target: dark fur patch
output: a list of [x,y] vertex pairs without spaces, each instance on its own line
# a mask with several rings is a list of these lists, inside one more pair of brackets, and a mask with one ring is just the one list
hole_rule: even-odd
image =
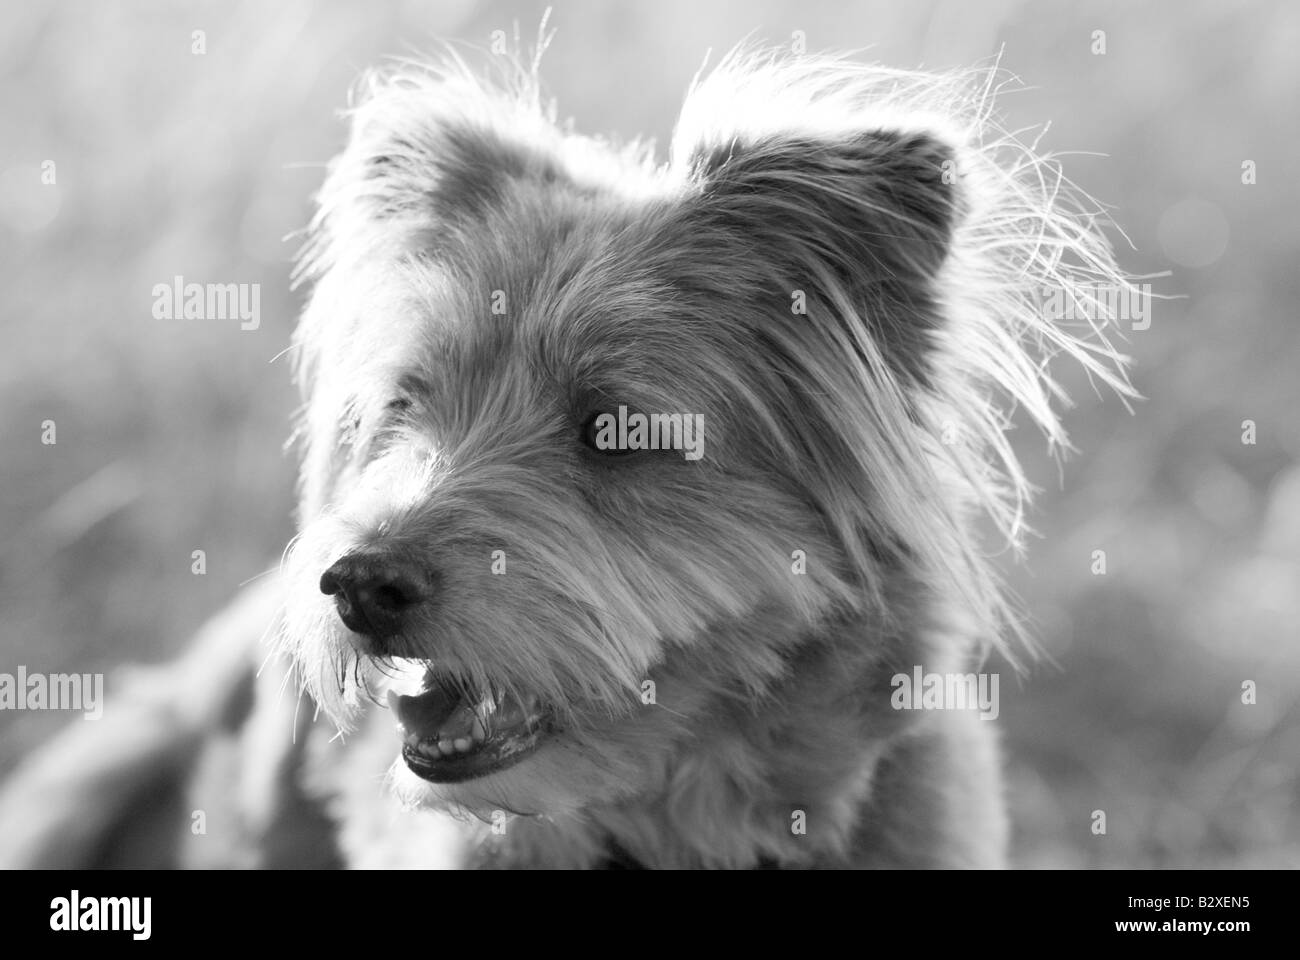
[[923,133],[899,134],[875,130],[840,139],[774,138],[713,148],[696,156],[691,166],[700,184],[699,213],[720,234],[731,233],[752,245],[756,239],[769,250],[773,283],[787,298],[793,289],[802,289],[825,302],[826,290],[818,271],[857,297],[857,307],[889,362],[911,382],[924,385],[929,379],[930,334],[942,319],[929,287],[947,254],[960,209],[954,186],[945,183],[944,172],[955,168],[954,150]]

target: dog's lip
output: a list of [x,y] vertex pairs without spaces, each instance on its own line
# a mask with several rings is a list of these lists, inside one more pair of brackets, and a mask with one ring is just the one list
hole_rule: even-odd
[[402,757],[408,768],[416,775],[431,782],[446,783],[469,781],[500,772],[527,758],[540,746],[546,734],[544,726],[495,739],[467,753],[433,758],[421,752],[419,748],[406,743],[402,749]]
[[534,698],[524,699],[496,689],[481,696],[464,688],[446,685],[430,675],[422,692],[407,696],[391,689],[388,693],[388,705],[397,720],[403,760],[416,775],[434,782],[456,782],[478,778],[512,766],[535,751],[551,728],[550,712]]

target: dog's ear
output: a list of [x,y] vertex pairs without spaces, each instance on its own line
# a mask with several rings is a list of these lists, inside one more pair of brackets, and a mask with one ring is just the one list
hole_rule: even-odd
[[554,182],[562,176],[558,162],[542,148],[509,139],[490,124],[469,122],[458,118],[428,118],[426,125],[397,130],[385,129],[365,132],[369,139],[359,147],[360,176],[365,185],[365,195],[371,203],[370,216],[378,222],[426,221],[434,217],[444,224],[457,226],[480,219],[492,206],[499,206],[511,181]]
[[690,180],[696,195],[688,202],[700,236],[717,243],[739,245],[759,260],[787,303],[799,297],[861,317],[893,373],[924,383],[931,335],[939,320],[933,282],[948,253],[961,210],[955,150],[928,133],[879,130],[830,136],[772,135],[697,149],[690,161]]
[[[565,139],[531,91],[490,84],[457,67],[440,71],[408,70],[367,79],[348,114],[349,130],[345,149],[331,161],[295,274],[296,282],[310,284],[311,296],[295,331],[295,377],[307,402],[300,434],[304,443],[304,514],[310,517],[326,503],[330,485],[353,461],[350,444],[343,442],[357,418],[357,382],[378,381],[390,354],[383,349],[398,318],[407,313],[404,298],[423,295],[423,286],[391,282],[398,275],[427,279],[429,270],[406,271],[411,263],[457,267],[458,258],[473,256],[473,239],[486,232],[510,230],[521,183],[544,189],[567,176],[560,151]],[[363,362],[376,365],[374,376],[357,372]],[[370,414],[388,398],[369,396]]]
[[400,254],[413,248],[426,258],[454,249],[457,232],[481,227],[486,213],[499,207],[514,183],[534,181],[545,186],[567,177],[559,154],[564,138],[537,103],[535,95],[500,90],[463,72],[442,75],[406,74],[371,81],[349,115],[349,137],[345,149],[331,162],[328,175],[317,197],[317,210],[299,266],[301,277],[318,279],[339,261],[359,256]]

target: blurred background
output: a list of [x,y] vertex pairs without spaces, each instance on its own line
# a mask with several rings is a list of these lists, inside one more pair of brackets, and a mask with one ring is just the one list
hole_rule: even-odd
[[[1134,412],[1067,376],[1079,404],[1066,418],[1078,451],[1059,471],[1032,430],[1015,432],[1018,451],[1042,491],[1028,562],[1003,564],[1048,655],[1018,683],[1004,669],[1001,710],[1019,866],[1300,866],[1300,386],[1300,193],[1294,159],[1300,155],[1300,5],[1285,3],[820,2],[816,0],[560,2],[541,75],[580,131],[667,139],[684,90],[711,47],[715,57],[742,39],[846,51],[896,67],[963,68],[995,58],[1029,86],[1000,101],[1007,128],[1053,123],[1042,147],[1066,153],[1070,178],[1111,207],[1133,244],[1116,235],[1124,265],[1136,274],[1169,271],[1149,329],[1128,335],[1141,402]],[[310,198],[345,131],[336,116],[358,71],[389,54],[417,54],[442,38],[488,48],[494,30],[534,38],[546,5],[539,2],[197,3],[161,1],[0,4],[0,671],[91,672],[168,657],[245,582],[273,566],[291,532],[293,461],[282,449],[295,399],[283,353],[300,299],[289,288],[293,239],[310,215]],[[188,281],[261,284],[261,324],[154,319],[152,287],[179,274]],[[66,722],[67,713],[0,713],[0,775]],[[1091,834],[1092,811],[1107,812],[1107,835]],[[1258,684],[1257,704],[1241,703],[1245,680]],[[192,573],[192,551],[206,551],[206,574]],[[44,421],[55,421],[57,444],[41,443]],[[1106,551],[1106,574],[1093,574],[1094,550]],[[1255,423],[1255,443],[1242,443],[1244,420]],[[1243,162],[1253,161],[1256,183],[1243,183]]]

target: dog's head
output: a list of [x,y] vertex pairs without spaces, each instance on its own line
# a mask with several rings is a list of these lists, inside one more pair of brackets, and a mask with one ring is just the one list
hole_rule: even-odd
[[458,71],[407,72],[371,81],[352,117],[350,144],[330,168],[303,268],[314,289],[296,339],[304,395],[301,533],[287,559],[292,593],[283,637],[312,693],[341,727],[395,675],[415,674],[417,689],[389,697],[404,736],[401,782],[407,797],[483,811],[561,812],[648,787],[701,728],[756,708],[828,624],[869,616],[890,624],[891,582],[957,598],[986,639],[1000,630],[1001,598],[983,563],[970,515],[985,509],[1014,542],[1025,486],[1002,437],[1005,409],[1019,404],[1060,441],[1041,360],[1064,349],[1111,381],[1104,338],[1099,353],[1040,317],[1036,288],[1053,284],[1086,297],[1086,280],[1118,281],[1104,240],[1058,204],[1033,153],[979,140],[988,119],[962,81],[892,73],[835,61],[732,58],[690,93],[666,166],[656,167],[643,147],[618,148],[561,131],[528,89],[499,90]]

